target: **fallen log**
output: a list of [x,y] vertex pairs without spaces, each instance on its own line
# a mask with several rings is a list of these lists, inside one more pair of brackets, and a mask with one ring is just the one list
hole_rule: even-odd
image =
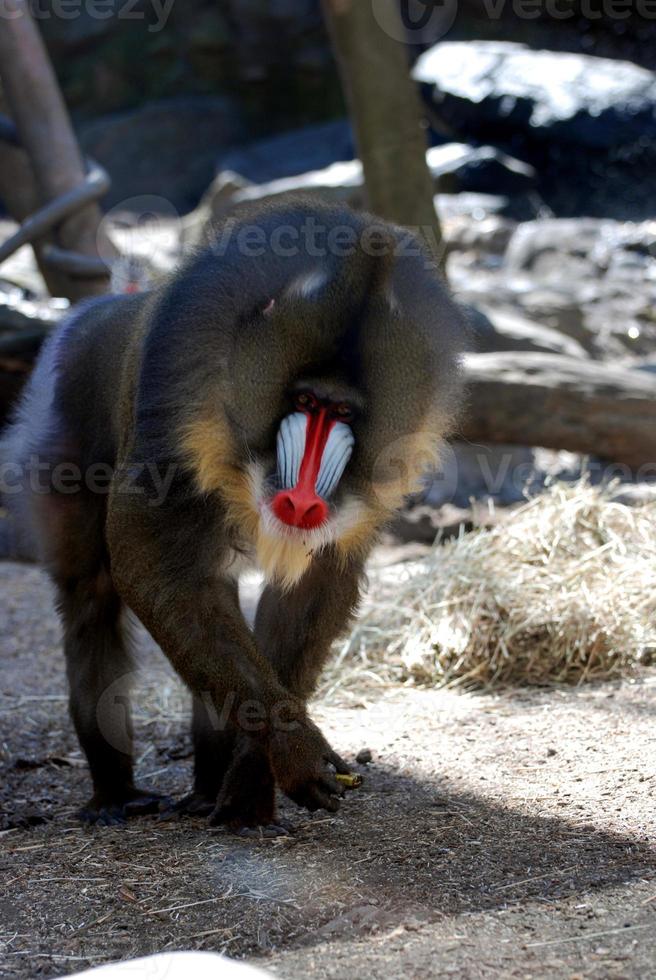
[[468,408],[459,433],[471,441],[539,446],[594,455],[643,471],[643,476],[656,476],[656,375],[638,370],[551,354],[515,352],[467,354],[464,367],[469,389]]
[[[561,449],[602,458],[642,471],[643,478],[656,477],[656,374],[562,355],[524,352],[467,354],[464,365],[468,388],[468,406],[456,436],[477,443],[501,443]],[[47,327],[38,322],[35,330],[0,333],[0,358],[11,358],[13,364],[0,363],[0,428],[30,367]],[[13,365],[20,360],[20,370]]]

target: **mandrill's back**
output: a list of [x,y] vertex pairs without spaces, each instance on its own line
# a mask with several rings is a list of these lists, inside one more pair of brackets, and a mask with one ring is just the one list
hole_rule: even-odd
[[113,461],[117,447],[121,393],[126,392],[138,368],[141,314],[149,299],[148,294],[127,297],[107,296],[81,303],[62,322],[43,346],[33,372],[17,407],[13,421],[2,438],[2,458],[18,462],[33,453],[51,458],[58,453],[57,446],[65,447],[67,458],[94,455],[106,461]]
[[34,533],[33,508],[49,489],[53,473],[62,477],[65,493],[78,470],[82,473],[95,464],[111,467],[115,465],[122,416],[129,411],[130,390],[136,377],[139,359],[141,314],[148,301],[148,295],[128,297],[107,296],[80,303],[61,323],[42,347],[34,369],[14,413],[14,418],[0,438],[0,465],[2,469],[2,500],[8,510],[10,520],[0,523],[0,556],[19,559],[41,557]]

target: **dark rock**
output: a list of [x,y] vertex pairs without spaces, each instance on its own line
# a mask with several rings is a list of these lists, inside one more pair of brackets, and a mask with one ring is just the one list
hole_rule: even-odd
[[426,85],[433,113],[441,126],[464,140],[490,143],[533,164],[540,171],[539,189],[551,208],[561,214],[605,214],[620,218],[638,218],[656,202],[656,74],[629,63],[581,55],[532,50],[523,45],[507,42],[466,42],[439,43],[421,56],[414,67],[414,77]]
[[[480,191],[483,186],[489,188],[495,183],[521,194],[531,187],[534,173],[531,167],[516,159],[491,147],[472,147],[464,144],[450,143],[427,150],[427,162],[438,191],[454,193],[471,190]],[[235,195],[234,204],[240,204],[249,201],[263,200],[294,192],[300,192],[330,200],[346,200],[355,205],[363,203],[363,180],[362,167],[359,159],[332,163],[326,168],[283,178],[246,188]]]
[[477,147],[456,143],[449,143],[429,149],[427,159],[433,178],[438,181],[438,187],[443,192],[459,193],[464,191],[491,194],[518,195],[534,189],[536,173],[532,166],[491,146],[481,146]]
[[335,162],[352,160],[355,154],[353,138],[350,125],[346,119],[295,129],[267,139],[257,140],[241,145],[219,157],[217,171],[230,170],[253,182],[259,184],[324,168]]
[[[438,537],[441,542],[471,531],[478,525],[474,519],[472,509],[457,507],[450,504],[435,506],[421,504],[406,508],[396,515],[390,525],[389,536],[393,541],[401,542],[400,546],[407,549],[412,547],[430,549]],[[404,556],[402,560],[419,560],[426,556],[421,554]]]
[[[75,9],[66,15],[65,9],[55,0],[41,0],[34,9],[38,12],[36,18],[45,39],[56,55],[61,51],[70,52],[75,51],[91,42],[116,31],[118,16],[125,4],[125,0],[105,0],[98,9],[102,9],[102,13],[99,17],[94,4],[73,4]],[[149,21],[146,10],[148,4],[142,0],[131,3],[133,20]]]
[[367,748],[363,748],[357,753],[356,758],[356,762],[359,764],[367,764],[371,762],[373,757],[371,750]]
[[243,125],[236,104],[226,98],[198,96],[164,100],[150,103],[134,111],[107,116],[80,127],[78,134],[85,153],[97,159],[108,171],[112,179],[112,187],[105,203],[112,207],[132,197],[145,195],[161,197],[180,212],[187,211],[196,204],[214,176],[216,159],[222,148],[233,146],[243,137]]
[[554,139],[594,149],[608,149],[645,138],[656,139],[656,75],[646,69],[627,63],[583,55],[531,50],[527,46],[510,42],[445,42],[436,45],[418,59],[413,74],[418,81],[435,86],[434,98],[441,111],[452,114],[457,104],[465,119],[477,119],[477,125],[499,125],[509,130],[530,127],[536,139],[547,142]]

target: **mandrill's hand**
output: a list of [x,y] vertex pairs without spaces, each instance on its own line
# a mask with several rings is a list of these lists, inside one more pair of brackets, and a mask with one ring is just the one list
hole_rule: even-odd
[[329,766],[333,766],[338,772],[349,771],[343,761],[332,749],[317,727],[305,716],[296,721],[291,730],[277,730],[272,733],[270,741],[270,754],[272,766],[279,786],[284,793],[297,804],[313,811],[322,807],[334,813],[339,809],[339,797],[343,796],[343,790]]

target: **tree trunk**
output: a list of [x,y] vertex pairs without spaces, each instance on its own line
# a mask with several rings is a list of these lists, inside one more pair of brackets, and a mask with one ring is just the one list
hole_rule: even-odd
[[618,367],[552,354],[508,353],[469,354],[465,360],[465,372],[469,387],[467,408],[460,431],[465,438],[477,442],[510,443],[559,449],[598,456],[639,470],[643,466],[643,476],[656,475],[656,375],[645,371]]
[[[20,195],[21,203],[15,210],[19,215],[30,198],[29,184],[32,180],[40,205],[47,203],[58,196],[79,186],[85,178],[84,165],[50,61],[38,30],[31,16],[28,0],[5,0],[3,17],[0,22],[0,73],[5,97],[31,165],[31,177],[26,178]],[[101,212],[97,205],[91,203],[64,221],[58,231],[57,244],[86,256],[98,257],[98,240],[104,237],[100,228]],[[109,274],[93,278],[77,279],[60,273],[55,277],[47,277],[50,288],[54,286],[73,301],[89,295],[106,292],[109,285]],[[105,238],[103,244],[104,259],[113,253],[112,247]],[[11,191],[9,187],[8,209],[12,210]],[[4,193],[8,190],[5,170]]]
[[[354,129],[358,152],[363,166],[369,208],[378,216],[401,225],[414,228],[424,239],[440,268],[444,267],[444,252],[439,221],[435,211],[433,183],[426,162],[426,140],[418,94],[409,73],[406,47],[383,30],[374,16],[371,0],[323,0],[324,15],[330,32]],[[399,25],[397,36],[402,36],[401,22],[394,8],[395,0],[387,0],[390,6],[385,17],[397,17]]]

